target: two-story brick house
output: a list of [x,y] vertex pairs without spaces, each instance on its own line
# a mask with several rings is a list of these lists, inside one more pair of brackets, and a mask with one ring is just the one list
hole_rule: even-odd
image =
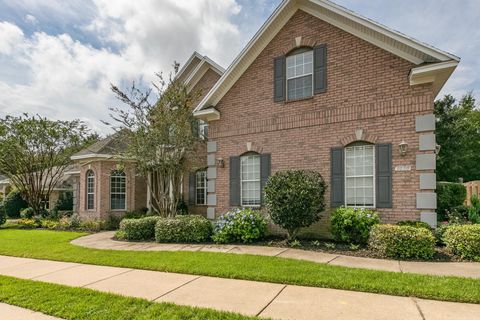
[[[376,208],[385,223],[409,219],[436,224],[435,163],[436,154],[434,100],[458,64],[459,58],[401,34],[325,0],[284,0],[224,73],[218,72],[203,83],[205,88],[211,87],[194,110],[195,116],[208,124],[208,140],[206,154],[207,169],[191,174],[189,179],[185,179],[185,197],[192,206],[203,206],[199,212],[213,219],[234,206],[261,207],[263,203],[262,190],[269,176],[276,171],[291,169],[309,169],[319,171],[329,186],[327,196],[328,207],[351,206]],[[194,70],[188,62],[185,68]],[[192,74],[196,78],[208,77]]]

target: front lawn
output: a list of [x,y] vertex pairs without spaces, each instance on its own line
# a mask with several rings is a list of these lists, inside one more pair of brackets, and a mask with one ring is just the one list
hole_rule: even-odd
[[197,319],[213,319],[236,320],[253,318],[230,313],[201,308],[195,308],[165,303],[156,303],[141,299],[124,297],[117,295],[99,292],[90,289],[76,288],[8,277],[0,276],[0,302],[25,308],[65,319],[85,320],[138,319]]
[[143,252],[88,249],[72,245],[70,241],[85,234],[70,232],[57,232],[41,230],[26,230],[4,229],[0,231],[0,255],[5,255],[121,267],[220,277],[329,288],[431,299],[461,302],[480,303],[480,279],[472,279],[453,277],[444,277],[349,268],[297,260],[274,257],[202,252]]

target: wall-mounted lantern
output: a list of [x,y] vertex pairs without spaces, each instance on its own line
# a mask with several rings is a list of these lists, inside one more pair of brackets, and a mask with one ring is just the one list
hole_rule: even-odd
[[217,166],[221,168],[223,168],[225,166],[224,159],[222,158],[217,158],[216,161]]
[[405,156],[406,155],[408,150],[408,146],[407,141],[406,143],[403,139],[402,142],[398,145],[400,154],[401,156]]

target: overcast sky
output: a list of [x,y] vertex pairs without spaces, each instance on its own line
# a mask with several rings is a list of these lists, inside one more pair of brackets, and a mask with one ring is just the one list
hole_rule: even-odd
[[[25,112],[36,113],[55,119],[68,119],[79,118],[85,121],[94,129],[102,133],[109,132],[100,120],[108,120],[108,108],[117,104],[109,88],[110,82],[125,87],[132,81],[150,83],[156,71],[170,71],[173,61],[185,62],[194,50],[209,56],[224,67],[228,65],[278,5],[279,0],[70,0],[0,0],[0,116]],[[450,93],[458,97],[471,90],[478,96],[480,89],[480,58],[480,0],[336,0],[337,3],[415,38],[461,57],[462,61],[442,93]]]

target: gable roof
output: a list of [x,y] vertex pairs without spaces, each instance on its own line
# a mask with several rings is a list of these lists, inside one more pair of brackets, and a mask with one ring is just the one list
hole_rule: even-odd
[[180,81],[184,81],[190,89],[194,87],[203,76],[209,69],[212,70],[219,75],[222,76],[225,71],[226,70],[208,57],[200,54],[196,51],[194,52],[184,65],[179,71],[175,78]]
[[121,151],[125,149],[125,143],[121,141],[119,137],[119,133],[117,132],[105,138],[94,143],[88,147],[83,149],[71,156],[71,160],[79,160],[89,158],[109,158]]
[[[220,79],[194,110],[195,115],[200,116],[205,115],[205,109],[215,106],[234,84],[280,30],[299,9],[356,36],[385,50],[417,65],[451,62],[446,69],[441,71],[448,75],[439,78],[433,89],[438,93],[460,60],[458,57],[412,38],[327,0],[283,0],[274,12],[232,63]],[[431,82],[432,77],[425,77],[417,74],[417,79],[422,78],[415,84],[424,83],[419,81],[426,81]]]

